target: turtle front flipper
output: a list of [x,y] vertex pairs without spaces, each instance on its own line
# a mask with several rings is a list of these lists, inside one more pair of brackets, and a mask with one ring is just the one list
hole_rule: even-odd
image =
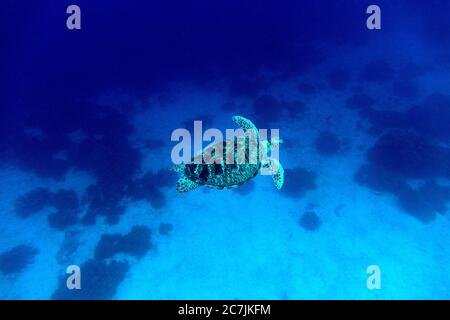
[[254,124],[248,119],[241,116],[233,116],[232,119],[236,124],[244,130],[246,131],[251,129],[255,131],[255,133],[258,133],[258,130]]
[[184,176],[183,176],[181,177],[180,177],[176,184],[176,190],[178,193],[182,193],[190,191],[200,186],[201,185],[191,180]]
[[272,158],[268,158],[267,161],[268,161],[266,165],[263,166],[270,168],[275,186],[278,190],[282,188],[284,181],[284,170],[280,162],[276,159]]

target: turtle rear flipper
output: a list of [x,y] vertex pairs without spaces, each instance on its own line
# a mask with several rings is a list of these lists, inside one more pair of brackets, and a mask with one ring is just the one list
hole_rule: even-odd
[[181,177],[180,177],[176,184],[176,189],[178,193],[182,193],[190,191],[200,186],[201,185],[189,179],[184,176],[183,176]]
[[284,170],[280,162],[277,160],[273,158],[269,158],[266,160],[268,160],[267,164],[264,166],[270,168],[275,186],[278,190],[282,188],[284,181]]

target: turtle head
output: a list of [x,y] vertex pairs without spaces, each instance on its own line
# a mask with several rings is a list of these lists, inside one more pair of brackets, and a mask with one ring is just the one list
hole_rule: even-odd
[[180,173],[184,172],[185,168],[185,164],[181,163],[182,164],[176,164],[169,169],[174,172]]

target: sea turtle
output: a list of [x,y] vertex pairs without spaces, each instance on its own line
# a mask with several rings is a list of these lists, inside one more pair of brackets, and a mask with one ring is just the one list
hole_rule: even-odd
[[[259,141],[259,131],[251,121],[241,116],[233,116],[232,119],[243,131],[247,135],[239,137],[234,137],[234,143],[229,140],[214,143],[208,146],[198,155],[192,158],[191,163],[175,165],[172,170],[182,174],[176,184],[176,190],[180,193],[187,192],[203,185],[216,189],[231,188],[239,187],[258,174],[261,168],[268,170],[272,176],[277,190],[282,187],[284,180],[284,170],[278,160],[274,158],[266,157],[267,153],[271,151],[272,145],[281,143],[282,139],[272,139],[271,143],[267,140]],[[211,161],[205,163],[205,161],[193,161],[197,158],[204,159],[206,155],[210,156]],[[245,160],[242,158],[244,153]]]

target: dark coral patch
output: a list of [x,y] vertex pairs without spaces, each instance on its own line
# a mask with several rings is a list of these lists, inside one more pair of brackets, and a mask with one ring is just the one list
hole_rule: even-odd
[[78,221],[78,215],[81,210],[77,194],[72,190],[62,189],[54,193],[45,188],[38,188],[19,197],[16,201],[16,213],[22,218],[26,218],[35,213],[47,207],[52,207],[57,210],[48,216],[49,225],[55,229],[62,230],[69,226],[76,224]]
[[444,150],[436,146],[428,139],[411,131],[397,130],[393,130],[380,137],[373,147],[369,150],[367,156],[370,161],[398,175],[408,178],[427,178],[445,175],[449,164],[450,159]]
[[248,117],[253,119],[254,122],[257,127],[268,127],[272,123],[279,121],[279,115],[280,101],[271,95],[266,94],[259,97],[253,101],[252,110],[252,116]]
[[[140,168],[140,162],[141,156],[139,152],[131,147],[126,136],[116,136],[112,134],[105,136],[103,135],[86,138],[80,143],[72,146],[68,153],[74,165],[79,169],[87,171],[93,174],[97,179],[97,184],[99,188],[105,188],[118,190],[126,185]],[[118,201],[122,198],[118,197],[115,201]]]
[[341,143],[337,136],[334,134],[330,132],[326,131],[322,131],[317,138],[315,142],[315,146],[318,153],[323,156],[330,156],[335,154],[339,152],[341,148]]
[[105,216],[107,224],[116,224],[119,220],[119,218],[126,210],[120,202],[124,193],[124,186],[118,186],[118,189],[114,188],[107,189],[106,187],[96,184],[90,186],[87,188],[82,201],[87,205],[87,211],[85,215],[81,220],[82,224],[88,225],[95,224],[97,216]]
[[[407,213],[424,223],[432,221],[438,213],[445,213],[447,209],[447,204],[450,200],[450,189],[440,185],[435,182],[438,177],[450,177],[450,151],[444,147],[436,145],[427,137],[410,130],[392,130],[379,138],[373,147],[368,150],[367,157],[370,163],[361,167],[354,176],[356,182],[378,192],[386,192],[395,196],[400,207]],[[412,187],[409,183],[410,179],[418,180],[423,183],[418,187]]]
[[78,196],[75,191],[71,190],[64,189],[60,189],[51,196],[50,200],[50,204],[54,207],[60,210],[67,211],[75,211],[79,209],[79,201]]
[[89,260],[81,265],[80,269],[82,273],[82,290],[71,290],[66,287],[67,276],[60,277],[58,289],[53,293],[51,298],[55,300],[108,300],[114,298],[117,288],[124,278],[129,269],[129,265],[127,262],[117,261],[114,260],[109,262],[93,260]]
[[[88,213],[83,220],[83,223],[95,223],[97,215],[105,216],[108,223],[113,224],[119,221],[119,217],[124,211],[120,204],[123,198],[125,188],[140,169],[141,154],[130,144],[128,137],[132,130],[127,114],[118,111],[112,108],[82,105],[80,109],[72,110],[71,115],[75,121],[65,130],[69,132],[81,129],[87,137],[77,142],[71,142],[67,147],[67,157],[72,167],[88,172],[96,178],[95,187],[88,189],[84,198],[90,201],[85,201],[88,205]],[[95,188],[95,193],[91,190]]]
[[450,96],[441,94],[433,94],[426,99],[421,105],[411,108],[406,114],[410,126],[420,132],[429,136],[446,141],[450,138]]
[[254,100],[253,105],[254,109],[262,109],[273,108],[277,106],[278,106],[279,102],[275,97],[269,94],[265,94],[260,96]]
[[[440,191],[445,193],[444,188],[434,184],[432,185],[425,185],[418,189],[414,189],[408,186],[395,191],[395,194],[398,198],[399,203],[403,210],[423,223],[428,223],[435,219],[437,213],[445,213],[446,208],[446,202],[450,199],[447,194],[446,198],[441,198]],[[427,197],[426,194],[430,191],[437,191],[438,193],[431,198]],[[428,191],[427,188],[431,188]]]
[[68,190],[62,189],[51,195],[50,204],[58,210],[48,216],[49,225],[58,230],[63,230],[68,227],[74,225],[78,222],[78,217],[80,210],[78,195],[72,190]]
[[169,187],[173,186],[176,181],[176,175],[172,172],[168,170],[162,169],[153,174],[153,179],[154,181],[160,188],[165,187]]
[[[388,129],[396,128],[405,130],[408,129],[413,130],[429,138],[441,140],[445,142],[450,138],[450,126],[447,124],[450,123],[450,96],[442,94],[433,94],[423,101],[424,102],[413,107],[406,111],[392,111],[376,110],[368,107],[360,108],[360,115],[369,121],[372,126],[372,132],[378,133]],[[357,102],[355,106],[360,105]]]
[[[9,162],[23,170],[32,172],[36,175],[43,178],[52,178],[58,180],[62,179],[69,168],[69,163],[65,160],[54,157],[54,155],[63,150],[60,145],[59,137],[52,137],[42,132],[42,137],[31,136],[25,132],[29,129],[24,125],[23,132],[11,137],[8,133],[4,147],[7,156],[5,160]],[[31,127],[32,132],[33,131],[43,132],[37,127]]]
[[300,226],[306,230],[311,231],[315,231],[321,227],[322,223],[322,222],[315,212],[311,211],[306,211],[302,216],[299,221]]
[[365,119],[367,119],[370,123],[369,133],[378,134],[389,129],[404,128],[408,128],[407,119],[405,113],[401,112],[393,111],[385,111],[370,109],[360,112],[360,116]]
[[73,261],[75,255],[81,243],[81,238],[82,234],[80,230],[70,230],[65,232],[63,241],[56,255],[56,259],[59,264],[64,265],[70,265],[71,261]]
[[167,199],[165,195],[161,190],[157,189],[153,189],[149,190],[150,193],[148,197],[149,201],[153,208],[157,209],[161,209],[165,207],[167,203]]
[[[84,101],[67,101],[63,99],[54,102],[47,98],[42,104],[36,103],[17,124],[20,128],[10,140],[6,141],[7,154],[11,156],[7,160],[26,171],[30,171],[39,176],[49,178],[61,179],[70,168],[87,171],[99,180],[106,179],[109,185],[120,184],[138,169],[140,156],[138,152],[129,145],[128,137],[132,129],[126,114],[120,113],[115,109],[91,104]],[[73,138],[73,132],[83,132],[82,137],[78,139]],[[40,133],[36,136],[28,134],[26,130]]]
[[17,198],[15,205],[15,210],[17,215],[22,218],[25,218],[46,208],[49,204],[51,196],[51,192],[46,188],[37,188],[32,190]]
[[335,90],[344,90],[347,86],[350,80],[350,74],[346,71],[342,69],[337,68],[332,70],[327,74],[326,78],[330,87],[331,88]]
[[369,109],[374,105],[375,101],[374,99],[367,95],[362,93],[357,93],[348,98],[346,102],[347,107],[351,109],[361,110],[365,110]]
[[282,193],[290,197],[296,198],[301,197],[308,191],[316,189],[316,185],[315,181],[317,177],[316,173],[300,167],[290,169],[285,169],[285,179],[283,187],[281,190]]
[[366,164],[361,166],[354,175],[354,180],[359,184],[367,187],[377,192],[385,192],[394,193],[405,186],[405,182],[401,178],[378,166],[373,164]]
[[126,191],[126,195],[130,197],[133,201],[145,200],[149,201],[152,206],[157,209],[163,208],[166,204],[166,198],[164,194],[160,189],[164,187],[170,187],[176,184],[176,178],[174,173],[167,170],[160,170],[155,173],[151,172],[147,172],[145,175],[140,178],[136,179],[130,183]]
[[19,273],[25,269],[28,265],[34,263],[34,258],[39,251],[38,249],[29,246],[23,245],[19,245],[11,249],[0,254],[0,272],[5,275],[10,275]]
[[287,112],[290,117],[294,117],[298,115],[303,114],[306,110],[306,105],[303,101],[297,100],[293,100],[291,101],[283,101],[280,103],[280,107]]
[[305,112],[306,108],[306,104],[300,100],[296,100],[286,101],[276,99],[273,95],[266,94],[259,97],[253,101],[252,110],[253,112],[249,118],[254,119],[256,127],[262,127],[270,125],[272,123],[279,121],[280,110],[281,111],[287,112],[289,116],[296,116]]
[[438,213],[442,214],[446,213],[448,209],[448,205],[446,204],[450,202],[450,187],[441,186],[432,180],[427,180],[423,185],[419,187],[418,192],[429,204],[432,209]]
[[95,259],[100,260],[113,257],[117,254],[127,254],[141,259],[152,247],[151,238],[151,230],[145,226],[134,226],[129,233],[125,235],[117,234],[107,234],[102,236],[95,250]]
[[162,235],[168,235],[173,229],[173,225],[168,223],[160,223],[159,229],[159,233]]
[[78,223],[78,212],[76,211],[59,210],[50,214],[48,217],[48,222],[51,227],[58,230],[63,230],[70,226],[72,226]]
[[437,184],[433,181],[429,180],[416,189],[411,187],[403,178],[376,165],[363,165],[355,174],[354,178],[356,182],[377,192],[386,192],[395,196],[400,207],[408,214],[422,222],[427,223],[433,220],[438,212],[442,214],[447,211],[447,204],[450,200],[450,188],[441,186]]
[[388,81],[392,79],[394,75],[394,71],[389,64],[382,60],[376,60],[367,64],[362,74],[362,78],[367,81],[381,83]]

